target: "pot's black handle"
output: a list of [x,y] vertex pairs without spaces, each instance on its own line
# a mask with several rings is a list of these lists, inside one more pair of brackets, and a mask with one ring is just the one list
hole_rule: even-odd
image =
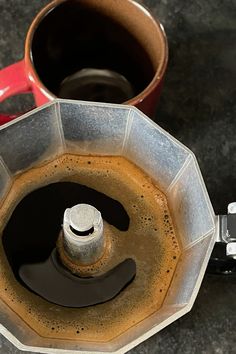
[[207,272],[209,273],[229,275],[236,275],[236,202],[228,204],[228,215],[219,215],[219,233],[208,265]]
[[229,276],[235,275],[236,277],[236,260],[226,255],[226,248],[227,244],[222,242],[216,242],[207,268],[207,273],[214,274],[220,274]]

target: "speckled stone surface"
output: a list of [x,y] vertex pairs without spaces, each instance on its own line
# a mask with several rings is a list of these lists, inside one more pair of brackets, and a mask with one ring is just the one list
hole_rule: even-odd
[[[142,0],[164,24],[168,37],[170,52],[170,59],[164,87],[156,116],[159,124],[192,149],[197,157],[216,213],[224,213],[228,203],[236,199],[236,84],[236,0]],[[130,352],[130,354],[150,354],[159,353],[163,354],[202,353],[232,354],[236,352],[236,278],[206,275],[192,311]],[[12,63],[22,58],[25,34],[32,19],[39,9],[49,1],[42,0],[0,0],[0,68]],[[23,111],[32,105],[31,97],[11,99],[1,105],[1,111]],[[0,337],[0,353],[22,353],[2,337]]]

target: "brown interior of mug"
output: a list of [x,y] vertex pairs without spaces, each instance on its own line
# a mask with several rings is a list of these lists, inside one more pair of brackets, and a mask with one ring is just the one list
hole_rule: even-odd
[[156,23],[146,9],[131,0],[112,0],[108,1],[100,0],[69,0],[65,1],[55,1],[40,13],[31,27],[31,43],[29,43],[31,52],[31,59],[37,74],[44,86],[57,97],[95,101],[123,103],[142,93],[161,72],[166,59],[166,42],[161,26]]

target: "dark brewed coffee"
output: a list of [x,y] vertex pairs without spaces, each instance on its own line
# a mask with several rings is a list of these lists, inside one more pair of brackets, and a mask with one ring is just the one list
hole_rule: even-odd
[[19,268],[22,264],[43,262],[49,257],[56,244],[63,220],[64,211],[68,208],[80,203],[84,203],[92,205],[100,211],[104,220],[122,231],[128,230],[129,224],[129,218],[127,213],[121,204],[117,201],[93,189],[79,183],[65,182],[57,182],[38,189],[28,194],[16,207],[3,233],[2,241],[7,258],[16,278],[19,280],[18,275]]
[[[178,243],[166,199],[155,183],[133,164],[121,157],[78,156],[66,154],[44,165],[33,168],[17,177],[0,209],[0,233],[5,234],[0,249],[0,294],[4,302],[42,336],[66,339],[74,339],[86,341],[107,341],[154,313],[161,307],[175,270],[180,253]],[[62,222],[63,208],[83,201],[93,203],[89,196],[89,190],[94,191],[90,195],[97,207],[102,213],[106,222],[110,241],[102,259],[83,270],[98,276],[130,257],[136,264],[136,278],[120,294],[106,303],[77,309],[54,305],[33,293],[20,284],[15,271],[17,262],[29,252],[30,259],[44,257],[55,243]],[[28,203],[27,215],[22,214],[16,222],[18,226],[11,224],[16,212],[24,203]],[[51,225],[48,217],[53,210],[57,210],[56,217]],[[96,192],[99,200],[105,197],[100,205],[96,204]],[[13,249],[19,253],[14,261]],[[26,244],[31,245],[26,252],[24,248]],[[46,225],[45,234],[42,225]],[[22,256],[19,251],[21,247]],[[83,197],[83,187],[85,192]]]

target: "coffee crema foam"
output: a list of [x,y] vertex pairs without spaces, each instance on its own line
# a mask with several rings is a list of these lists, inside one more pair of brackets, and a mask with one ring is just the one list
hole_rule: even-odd
[[131,219],[128,231],[120,231],[112,225],[108,225],[111,244],[109,254],[105,257],[104,262],[98,262],[98,268],[91,269],[93,274],[101,274],[127,258],[134,258],[137,268],[136,276],[132,283],[115,298],[103,304],[78,309],[61,307],[48,302],[25,288],[17,282],[5,256],[2,241],[0,248],[0,292],[2,300],[40,335],[44,337],[76,340],[83,341],[106,342],[119,335],[160,309],[170,285],[180,254],[180,250],[174,227],[165,196],[158,187],[145,173],[132,163],[122,157],[81,156],[69,154],[65,154],[52,161],[33,168],[19,175],[15,179],[11,188],[0,209],[0,229],[1,235],[14,209],[21,200],[32,191],[49,184],[57,182],[68,181],[83,184],[119,201],[124,207]]

